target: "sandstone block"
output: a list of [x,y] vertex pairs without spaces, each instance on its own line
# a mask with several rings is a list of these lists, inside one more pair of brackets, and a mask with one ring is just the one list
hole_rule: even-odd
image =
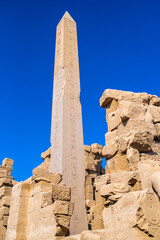
[[2,161],[2,166],[3,166],[7,167],[12,168],[14,161],[12,159],[6,158]]
[[4,186],[8,186],[12,187],[13,186],[12,181],[11,179],[7,178],[0,178],[0,187]]
[[0,166],[0,178],[4,178],[8,176],[7,175],[6,167],[2,166]]
[[111,184],[106,184],[108,185],[103,185],[100,190],[100,194],[101,196],[106,198],[110,196],[115,194],[113,185]]
[[108,174],[104,175],[98,176],[95,178],[95,182],[94,185],[96,189],[96,190],[100,190],[102,186],[107,184],[110,183],[110,175]]
[[86,152],[90,152],[91,151],[91,147],[87,145],[84,145],[84,149]]
[[117,155],[115,155],[113,159],[114,159],[114,165],[115,171],[120,171],[118,170],[125,171],[129,171],[129,167],[128,162],[126,158],[126,155],[124,154],[119,154],[119,153],[118,151]]
[[152,191],[152,185],[151,178],[152,174],[153,174],[160,171],[160,162],[151,160],[144,160],[146,161],[142,161],[138,162],[138,170],[140,174],[140,177],[142,185],[142,189],[151,189]]
[[50,158],[51,154],[51,146],[50,148],[41,154],[41,158],[44,159],[48,157]]
[[149,95],[149,100],[150,98],[149,104],[157,106],[160,106],[160,98],[155,95]]
[[61,216],[56,216],[56,222],[61,226],[67,228],[69,228],[70,221],[70,217],[68,216],[63,215]]
[[141,131],[136,131],[138,132],[134,132],[130,141],[130,145],[131,147],[136,149],[141,152],[147,152],[151,150],[151,147],[154,137],[150,132],[146,131],[145,132]]
[[95,201],[93,200],[86,200],[86,206],[89,208],[93,207],[94,205],[95,207]]
[[149,110],[153,118],[153,122],[156,123],[160,122],[160,107],[155,106],[151,105],[149,106]]
[[10,187],[4,186],[0,188],[0,199],[5,196],[11,196],[11,194],[12,188]]
[[103,149],[103,146],[97,143],[95,143],[91,145],[91,149],[94,148]]
[[81,236],[81,240],[92,240],[90,239],[95,240],[101,240],[101,237],[100,236],[96,234],[91,231],[86,231],[82,232]]
[[41,208],[45,207],[52,204],[52,193],[48,192],[44,193],[43,192],[42,197]]
[[117,90],[106,89],[103,93],[101,98],[100,99],[100,106],[103,107],[107,107],[105,106],[113,100],[113,99],[118,100],[118,102],[122,101],[122,100],[134,102],[145,105],[148,105],[149,95],[146,93],[136,93],[123,91]]
[[151,180],[152,186],[155,191],[158,195],[159,199],[160,197],[160,171],[158,172],[156,172],[151,175]]
[[87,185],[85,189],[86,195],[86,200],[93,200],[93,186],[91,185]]
[[129,148],[127,151],[127,159],[129,166],[130,170],[133,171],[137,170],[138,168],[138,163],[140,160],[140,155],[138,150],[133,148]]
[[94,162],[88,161],[86,162],[85,163],[85,170],[90,171],[96,171],[96,167]]
[[107,119],[108,129],[110,131],[112,131],[118,127],[122,121],[121,120],[119,112],[119,109],[118,109],[114,112],[112,112],[108,114],[108,121]]
[[160,142],[160,123],[159,123],[155,124],[155,125],[157,132],[157,138]]
[[69,211],[69,203],[66,201],[62,201],[56,200],[53,205],[53,213],[57,215],[58,214],[64,215],[68,215]]
[[104,229],[104,224],[103,219],[104,218],[100,217],[98,218],[97,218],[93,220],[92,221],[92,230]]
[[107,145],[105,145],[102,151],[102,152],[103,157],[106,157],[106,159],[110,159],[111,158],[117,153],[118,149],[118,143],[116,142],[107,142]]
[[55,185],[54,184],[52,188],[53,194],[53,200],[59,200],[70,201],[71,195],[71,188],[64,185],[56,184]]
[[122,155],[122,153],[126,153],[127,149],[128,148],[132,133],[131,131],[129,132],[128,133],[119,135],[118,146],[119,151]]
[[143,119],[145,114],[147,110],[147,109],[148,108],[143,105],[138,104],[133,102],[125,101],[120,101],[119,106],[119,110],[120,116],[123,122],[124,121],[130,118],[132,118],[137,119],[135,118],[142,119]]

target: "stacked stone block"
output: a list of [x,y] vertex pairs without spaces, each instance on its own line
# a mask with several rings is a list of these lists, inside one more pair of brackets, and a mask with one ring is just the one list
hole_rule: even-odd
[[0,166],[0,239],[4,240],[5,238],[7,229],[8,221],[10,206],[10,200],[12,189],[13,184],[15,183],[10,175],[12,170],[13,160],[8,158],[5,158],[2,163],[2,166]]
[[131,239],[159,239],[160,233],[160,152],[159,123],[160,125],[160,98],[144,93],[135,93],[106,89],[100,100],[100,106],[106,108],[106,118],[108,126],[108,131],[105,136],[106,144],[102,151],[102,155],[106,157],[107,162],[106,171],[106,175],[95,178],[95,188],[100,191],[100,195],[104,200],[104,210],[102,211],[104,227],[106,230],[106,239]]
[[44,239],[48,240],[53,239],[57,240],[61,239],[69,234],[70,219],[73,212],[73,207],[75,206],[71,202],[71,191],[70,187],[65,186],[62,182],[62,176],[57,173],[50,173],[49,170],[50,152],[50,148],[40,156],[44,159],[43,163],[33,170],[33,176],[23,182],[18,183],[13,188],[11,198],[10,209],[10,213],[8,223],[8,227],[6,236],[6,240],[16,239],[17,240],[31,240]]
[[99,144],[95,143],[90,146],[86,145],[84,145],[84,153],[85,173],[85,180],[86,204],[88,221],[89,229],[95,229],[95,225],[99,226],[99,229],[102,228],[102,214],[99,217],[99,213],[101,213],[98,209],[103,207],[103,198],[101,198],[99,194],[95,189],[94,183],[96,177],[101,175],[104,174],[104,170],[102,166],[102,152],[103,146]]

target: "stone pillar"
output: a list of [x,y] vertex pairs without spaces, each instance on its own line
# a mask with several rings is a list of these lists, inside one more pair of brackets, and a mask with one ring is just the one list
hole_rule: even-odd
[[85,205],[85,191],[84,193],[85,177],[84,161],[83,142],[82,118],[80,96],[79,64],[78,57],[77,37],[76,24],[67,11],[57,26],[56,41],[55,61],[54,74],[53,102],[52,111],[51,143],[51,154],[50,171],[61,173],[63,176],[63,180],[66,185],[71,187],[71,199],[74,203],[74,212],[71,218],[70,230],[71,234],[77,234],[87,229],[87,221]]

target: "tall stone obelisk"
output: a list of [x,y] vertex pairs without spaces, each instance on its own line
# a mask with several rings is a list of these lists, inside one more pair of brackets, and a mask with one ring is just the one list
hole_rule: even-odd
[[51,154],[50,171],[61,173],[63,176],[63,181],[67,186],[71,186],[71,198],[74,203],[74,211],[71,218],[70,227],[71,234],[77,234],[87,229],[87,221],[85,205],[85,175],[84,162],[83,141],[82,118],[80,98],[80,90],[79,67],[78,55],[77,36],[76,24],[70,15],[66,12],[57,27],[56,38],[55,64],[54,69],[53,103],[52,108],[51,146]]

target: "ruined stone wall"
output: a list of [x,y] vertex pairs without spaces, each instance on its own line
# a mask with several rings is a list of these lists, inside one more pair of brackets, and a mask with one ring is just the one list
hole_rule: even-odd
[[100,100],[100,105],[106,109],[106,118],[108,126],[108,131],[105,136],[106,145],[103,149],[102,153],[106,158],[107,162],[106,171],[107,175],[95,180],[97,187],[99,182],[103,183],[105,180],[105,184],[102,184],[100,189],[100,194],[105,200],[104,205],[105,207],[102,213],[103,217],[104,226],[106,230],[106,238],[111,239],[159,239],[160,233],[160,204],[159,200],[160,196],[160,135],[160,98],[144,93],[136,93],[113,90],[108,89],[103,94]]
[[13,161],[12,159],[5,158],[2,163],[2,166],[0,166],[0,239],[4,240],[6,235],[8,221],[10,206],[10,201],[12,188],[13,186],[16,182],[15,182],[13,177],[11,177],[11,173],[12,169]]
[[84,153],[85,173],[85,184],[86,206],[88,221],[88,228],[91,229],[95,229],[95,225],[100,228],[102,227],[102,217],[100,217],[95,213],[97,213],[96,209],[100,207],[100,202],[96,201],[98,197],[96,193],[94,183],[95,185],[95,178],[105,173],[105,171],[103,167],[102,166],[102,152],[103,146],[99,144],[95,143],[90,146],[86,145],[84,145]]
[[23,182],[17,183],[12,189],[12,194],[10,193],[10,207],[9,216],[6,235],[6,240],[26,240],[32,240],[43,239],[47,240],[54,239],[56,240],[61,239],[69,234],[69,230],[70,218],[73,212],[74,205],[70,202],[71,195],[71,191],[70,187],[65,186],[62,182],[62,175],[54,173],[49,173],[50,149],[45,152],[41,154],[44,161],[42,164],[33,170],[33,176]]

